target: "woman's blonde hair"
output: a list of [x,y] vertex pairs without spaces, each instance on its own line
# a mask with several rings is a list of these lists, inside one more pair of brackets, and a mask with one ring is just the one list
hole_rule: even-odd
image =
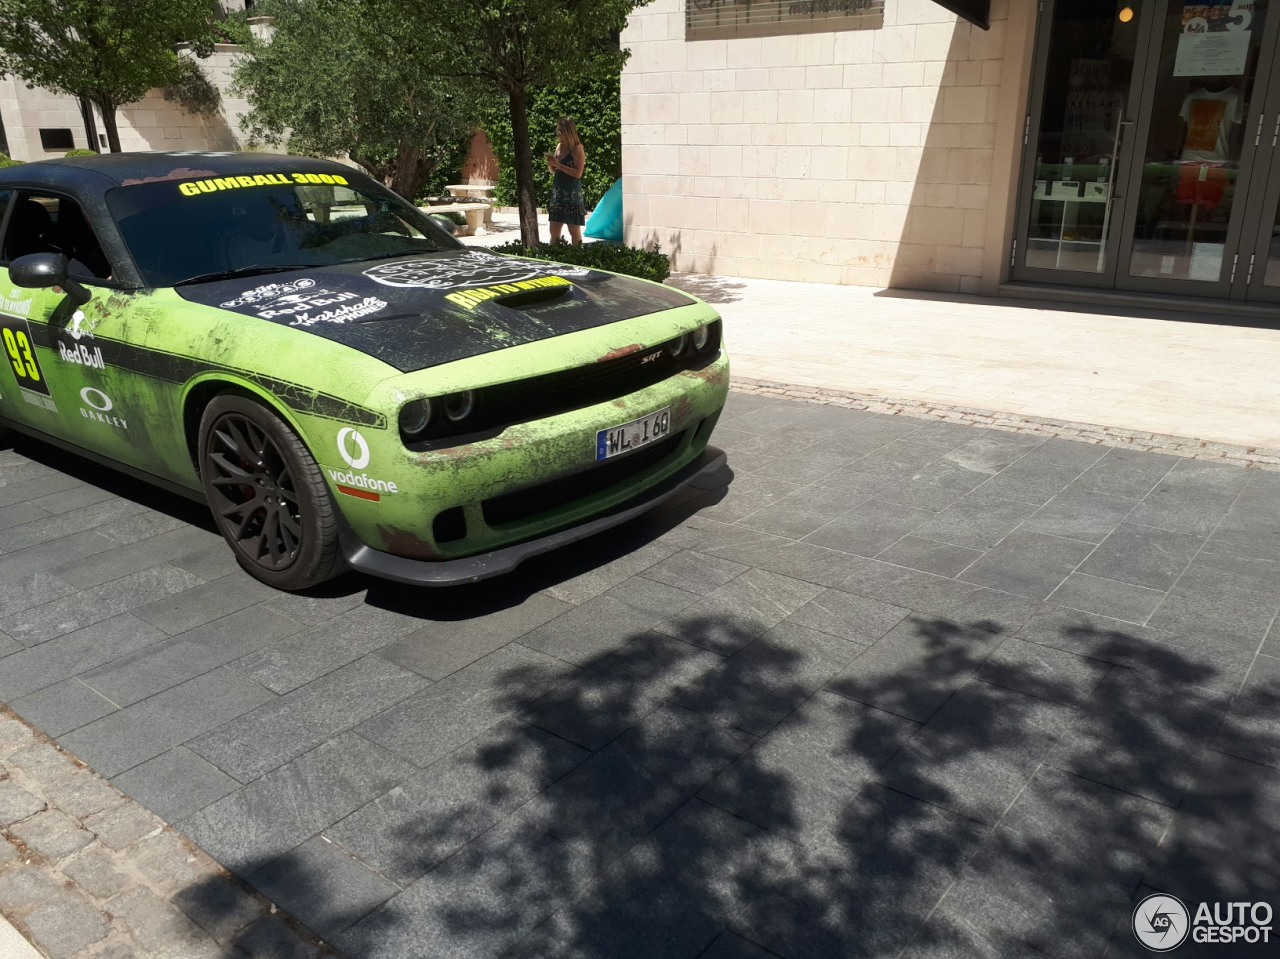
[[581,140],[578,134],[574,120],[568,116],[562,116],[557,120],[556,127],[558,138],[568,146],[572,147],[581,145]]

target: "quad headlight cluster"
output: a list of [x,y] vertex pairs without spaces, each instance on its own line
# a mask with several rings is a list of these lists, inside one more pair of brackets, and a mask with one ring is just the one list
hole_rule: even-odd
[[399,427],[403,438],[410,442],[422,439],[432,432],[432,427],[443,422],[453,427],[462,427],[475,412],[477,405],[475,391],[466,390],[433,399],[423,398],[411,401],[401,408],[399,416]]
[[506,427],[606,401],[642,389],[675,374],[700,367],[713,360],[721,345],[720,322],[715,321],[644,350],[582,367],[444,395],[410,400],[400,410],[398,423],[402,441],[411,450],[436,449],[499,434]]

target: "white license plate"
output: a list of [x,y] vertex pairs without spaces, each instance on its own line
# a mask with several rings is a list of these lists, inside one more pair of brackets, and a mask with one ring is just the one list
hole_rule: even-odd
[[630,452],[651,443],[668,435],[671,427],[670,407],[667,407],[646,416],[612,428],[601,430],[597,433],[597,460],[601,461]]

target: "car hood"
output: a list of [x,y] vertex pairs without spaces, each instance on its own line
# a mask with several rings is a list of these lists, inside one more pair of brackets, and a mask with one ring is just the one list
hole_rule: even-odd
[[468,250],[325,267],[182,286],[176,292],[187,300],[300,329],[359,350],[407,373],[473,356],[695,303],[693,299],[669,287],[579,267]]

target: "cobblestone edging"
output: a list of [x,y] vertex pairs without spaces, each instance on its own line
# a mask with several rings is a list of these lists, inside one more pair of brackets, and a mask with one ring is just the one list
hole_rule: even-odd
[[240,883],[208,855],[4,707],[0,705],[0,912],[50,959],[313,959],[336,955],[265,899]]
[[906,399],[897,399],[821,387],[812,387],[734,376],[732,388],[743,392],[888,414],[959,423],[1014,432],[1061,437],[1096,444],[1203,459],[1216,460],[1263,469],[1280,471],[1280,450],[1206,441],[1199,439],[1037,417]]

